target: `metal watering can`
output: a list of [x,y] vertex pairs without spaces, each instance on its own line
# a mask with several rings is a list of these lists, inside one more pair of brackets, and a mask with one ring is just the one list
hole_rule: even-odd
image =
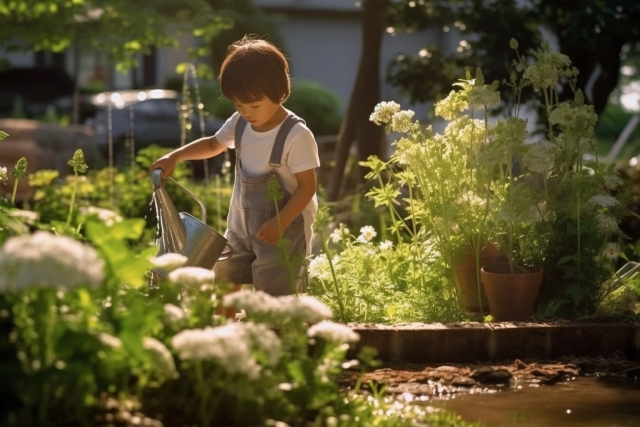
[[[157,242],[159,249],[157,256],[167,253],[180,253],[188,258],[185,265],[212,269],[216,262],[225,260],[231,257],[233,251],[226,238],[214,230],[206,224],[206,208],[202,201],[172,178],[167,178],[196,200],[200,206],[202,221],[185,212],[178,213],[174,204],[168,195],[161,176],[162,169],[155,169],[151,175],[151,179],[154,187],[153,198],[158,218],[161,235]],[[159,269],[154,269],[151,271],[165,278],[166,273]]]

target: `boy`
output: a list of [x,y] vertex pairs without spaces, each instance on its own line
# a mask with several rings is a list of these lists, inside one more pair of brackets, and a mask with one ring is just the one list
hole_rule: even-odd
[[[287,270],[281,263],[275,243],[281,237],[288,238],[291,243],[289,250],[305,257],[309,255],[313,221],[317,210],[315,167],[320,165],[316,143],[313,135],[302,120],[282,106],[290,94],[289,68],[286,58],[274,45],[266,41],[245,36],[230,46],[220,72],[220,86],[223,96],[233,102],[237,110],[213,136],[198,139],[158,159],[151,167],[151,171],[160,168],[165,178],[171,175],[178,161],[205,159],[218,155],[228,148],[235,146],[237,156],[234,187],[225,235],[233,249],[232,258],[215,265],[214,270],[217,279],[225,279],[237,285],[252,284],[258,289],[275,296],[291,294],[297,285],[289,282]],[[278,202],[279,224],[273,199],[267,199],[267,182],[275,178],[286,196]],[[295,277],[299,277],[302,270],[302,265],[295,267]]]

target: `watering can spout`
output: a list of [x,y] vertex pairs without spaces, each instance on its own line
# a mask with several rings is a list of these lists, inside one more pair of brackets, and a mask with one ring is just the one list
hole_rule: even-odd
[[[178,213],[165,188],[160,169],[155,169],[150,176],[154,187],[153,196],[161,235],[157,242],[159,248],[158,255],[166,253],[179,253],[187,257],[186,265],[211,269],[217,261],[222,261],[231,257],[233,251],[226,238],[206,225],[206,209],[204,203],[170,177],[169,179],[199,203],[202,214],[202,221],[185,212]],[[165,276],[164,272],[154,268],[155,273]]]

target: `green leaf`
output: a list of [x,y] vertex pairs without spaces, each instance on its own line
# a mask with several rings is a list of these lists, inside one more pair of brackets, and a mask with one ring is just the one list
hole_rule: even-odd
[[0,131],[0,140],[2,140],[9,136],[8,134],[2,131]]

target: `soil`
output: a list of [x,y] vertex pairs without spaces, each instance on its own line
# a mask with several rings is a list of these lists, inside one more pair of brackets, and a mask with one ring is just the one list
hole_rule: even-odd
[[[364,389],[371,389],[372,384],[385,385],[387,393],[396,395],[406,393],[418,396],[441,396],[447,394],[470,392],[475,389],[516,387],[524,383],[551,385],[567,378],[592,375],[622,375],[631,377],[640,376],[640,360],[634,361],[627,359],[624,354],[614,354],[607,357],[565,357],[554,361],[536,360],[516,360],[497,363],[467,364],[414,364],[398,363],[388,364],[365,374],[362,382]],[[352,387],[355,383],[359,372],[348,371],[342,379],[342,384],[347,387]]]

